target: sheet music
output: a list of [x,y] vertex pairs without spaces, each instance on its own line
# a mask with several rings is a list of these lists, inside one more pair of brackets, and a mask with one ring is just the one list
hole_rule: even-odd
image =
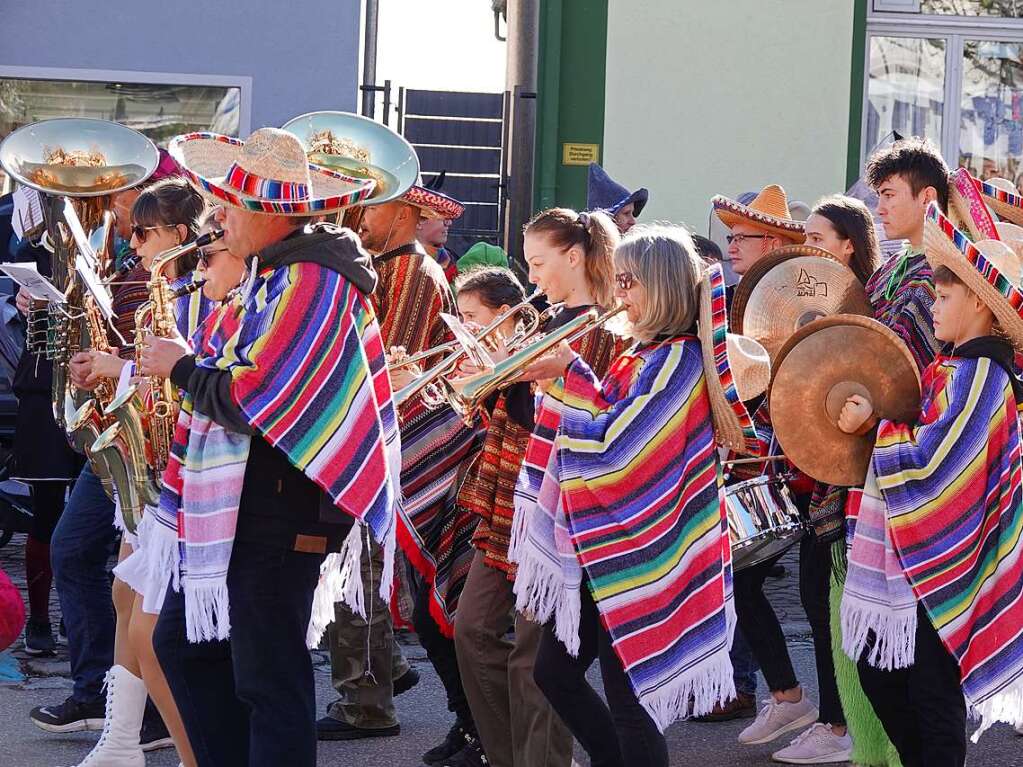
[[12,227],[19,240],[23,239],[32,234],[44,224],[41,194],[37,191],[26,186],[19,186],[13,193],[14,210],[12,217]]
[[70,199],[65,198],[64,219],[74,238],[80,256],[84,256],[92,271],[98,271],[99,265],[98,257],[83,227]]
[[112,307],[112,296],[96,272],[89,264],[88,260],[80,253],[76,255],[75,267],[76,271],[89,293],[95,300],[97,306],[108,321],[116,317]]
[[0,269],[29,293],[33,299],[42,300],[53,303],[62,304],[66,303],[64,294],[54,286],[51,281],[39,273],[35,264],[30,262],[22,262],[20,263],[0,263]]

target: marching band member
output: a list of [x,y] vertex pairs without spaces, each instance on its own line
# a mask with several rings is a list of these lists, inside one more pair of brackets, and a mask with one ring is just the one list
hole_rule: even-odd
[[150,337],[142,361],[143,375],[168,377],[185,392],[158,511],[160,522],[178,532],[178,561],[152,640],[200,765],[316,765],[315,696],[308,644],[315,645],[333,613],[333,602],[341,598],[361,609],[374,595],[366,594],[356,573],[361,550],[370,535],[384,548],[385,569],[379,593],[390,594],[399,447],[382,343],[369,296],[377,283],[370,259],[350,231],[309,220],[359,202],[370,189],[307,163],[301,142],[285,131],[264,127],[244,141],[204,132],[173,139],[170,150],[195,188],[225,205],[216,215],[231,253],[256,256],[250,283],[205,325],[195,354],[187,353],[182,340]]
[[[668,753],[662,730],[680,717],[703,713],[735,693],[728,649],[735,623],[731,591],[731,560],[715,434],[747,448],[757,443],[739,393],[748,399],[763,391],[769,374],[766,352],[758,345],[741,346],[725,331],[723,278],[719,266],[705,268],[684,228],[654,226],[634,229],[615,250],[617,296],[626,310],[635,347],[618,358],[602,382],[565,343],[552,355],[551,366],[564,372],[547,390],[537,419],[544,422],[548,409],[559,413],[556,437],[543,451],[550,459],[533,463],[538,438],[531,438],[517,502],[514,558],[518,565],[515,587],[518,607],[545,624],[534,671],[535,681],[598,767],[668,767]],[[585,680],[588,667],[599,657],[607,705]],[[757,351],[756,357],[742,355],[743,348]],[[535,499],[533,508],[518,502]]]
[[625,234],[636,224],[636,220],[641,214],[649,199],[649,191],[645,188],[640,188],[632,192],[611,178],[598,163],[590,163],[588,170],[587,185],[587,200],[586,207],[588,211],[601,211],[610,216],[621,234]]
[[993,239],[974,243],[947,220],[932,201],[921,243],[932,267],[936,298],[933,307],[934,338],[948,346],[923,372],[920,414],[914,424],[877,420],[868,399],[850,396],[837,421],[841,430],[856,434],[877,425],[876,441],[851,540],[848,575],[841,607],[844,648],[858,664],[862,685],[905,767],[965,764],[967,711],[981,720],[979,734],[997,720],[1023,724],[1023,450],[1018,413],[1023,403],[1023,385],[1014,372],[1013,350],[1023,347],[1021,259],[1007,244]]
[[[528,383],[516,383],[502,392],[492,406],[482,456],[473,466],[460,491],[459,503],[481,518],[473,542],[476,550],[462,596],[455,626],[455,645],[463,682],[487,760],[498,767],[568,767],[572,758],[572,737],[533,680],[533,666],[542,628],[514,610],[513,584],[516,571],[508,556],[514,507],[514,489],[528,439],[535,426],[533,396]],[[530,282],[537,285],[549,301],[565,305],[543,329],[547,333],[595,306],[607,308],[613,303],[613,252],[619,236],[610,219],[603,213],[580,213],[559,207],[538,213],[525,228],[524,247]],[[575,345],[594,370],[605,372],[622,343],[610,332],[599,327],[585,336]],[[505,637],[514,626],[514,642]]]

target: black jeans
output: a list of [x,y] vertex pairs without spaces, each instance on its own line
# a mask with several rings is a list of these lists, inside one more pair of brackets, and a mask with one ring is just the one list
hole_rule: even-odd
[[190,644],[185,635],[184,596],[169,589],[153,636],[154,649],[168,681],[200,767],[278,767],[285,764],[300,767],[316,767],[315,694],[312,665],[305,638],[323,555],[297,552],[272,546],[235,540],[227,580],[230,603],[231,638],[227,641]]
[[474,720],[464,690],[457,662],[454,639],[443,635],[434,619],[429,612],[430,590],[419,579],[412,619],[414,629],[445,690],[448,708],[456,717],[458,723],[471,732],[475,732]]
[[859,677],[863,688],[886,732],[898,752],[904,767],[963,767],[966,756],[966,708],[961,686],[959,665],[945,647],[922,606],[918,606],[914,664],[908,668],[886,671],[872,667],[865,660],[873,646],[871,640],[858,663]]
[[[819,721],[844,726],[845,720],[838,692],[831,646],[830,603],[831,547],[819,544],[814,536],[806,535],[800,544],[799,582],[801,601],[811,627],[819,689]],[[780,623],[763,590],[765,580],[778,557],[758,565],[736,572],[734,576],[735,605],[739,627],[748,642],[772,692],[792,689],[799,684],[794,671]]]
[[[592,767],[668,767],[669,762],[665,738],[653,720],[638,701],[622,665],[612,645],[610,636],[602,624],[586,583],[581,586],[580,647],[578,657],[573,658],[555,634],[552,623],[544,627],[534,666],[534,680],[557,713],[590,757]],[[586,680],[586,672],[597,657],[599,661],[607,705]]]

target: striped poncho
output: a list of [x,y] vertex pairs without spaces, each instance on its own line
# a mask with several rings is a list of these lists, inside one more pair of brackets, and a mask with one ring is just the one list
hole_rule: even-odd
[[926,369],[940,349],[941,343],[935,339],[933,330],[932,309],[935,299],[931,268],[923,253],[907,246],[904,250],[887,261],[870,277],[865,287],[866,293],[874,311],[874,318],[899,335],[911,352],[920,370]]
[[[964,693],[970,712],[981,720],[981,732],[996,721],[1023,722],[1023,481],[1020,426],[1012,383],[1005,369],[988,356],[939,357],[924,373],[922,410],[918,423],[911,425],[882,421],[871,465],[883,503],[882,525],[915,599],[921,602],[947,649],[959,663]],[[899,583],[882,593],[864,593],[858,570],[864,566],[859,539],[865,512],[862,508],[851,551],[847,588],[842,607],[843,624],[866,614],[881,643],[910,644],[915,633],[915,605],[884,611],[884,604]],[[905,637],[887,637],[892,630],[905,632]],[[853,655],[863,647],[851,647]]]
[[[578,358],[546,395],[539,419],[552,407],[561,413],[554,451],[538,488],[535,475],[522,472],[515,514],[526,513],[523,529],[517,529],[513,557],[519,566],[515,584],[518,608],[540,622],[554,620],[556,634],[573,654],[578,651],[579,589],[588,587],[638,699],[662,730],[679,717],[703,714],[735,694],[728,651],[735,622],[731,590],[731,564],[721,480],[700,346],[696,338],[689,336],[643,346],[619,358],[601,384]],[[534,509],[522,508],[528,498],[536,498]]]
[[[337,512],[357,519],[340,555],[330,554],[323,564],[321,587],[315,600],[309,640],[314,641],[333,615],[332,602],[339,597],[363,614],[364,600],[358,566],[364,527],[384,546],[388,562],[380,590],[385,599],[390,593],[400,448],[383,347],[375,317],[367,297],[337,272],[307,261],[259,271],[245,295],[210,318],[195,351],[197,367],[230,372],[230,396],[255,433],[279,449],[332,499]],[[185,393],[160,501],[160,519],[175,518],[179,537],[180,577],[185,595],[187,632],[190,639],[225,638],[229,633],[226,579],[248,451],[248,437],[228,431],[192,407],[191,396]]]

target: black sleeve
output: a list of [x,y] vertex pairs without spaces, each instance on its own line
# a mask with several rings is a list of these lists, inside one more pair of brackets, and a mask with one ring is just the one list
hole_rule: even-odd
[[176,362],[170,374],[171,381],[180,388],[184,389],[192,396],[195,409],[212,419],[228,430],[244,434],[254,435],[258,434],[232,399],[230,395],[231,374],[227,371],[200,368],[196,365],[194,355],[186,355]]
[[531,432],[534,428],[535,408],[535,400],[530,383],[526,382],[519,382],[511,385],[507,390],[506,399],[506,410],[510,419],[515,423]]

